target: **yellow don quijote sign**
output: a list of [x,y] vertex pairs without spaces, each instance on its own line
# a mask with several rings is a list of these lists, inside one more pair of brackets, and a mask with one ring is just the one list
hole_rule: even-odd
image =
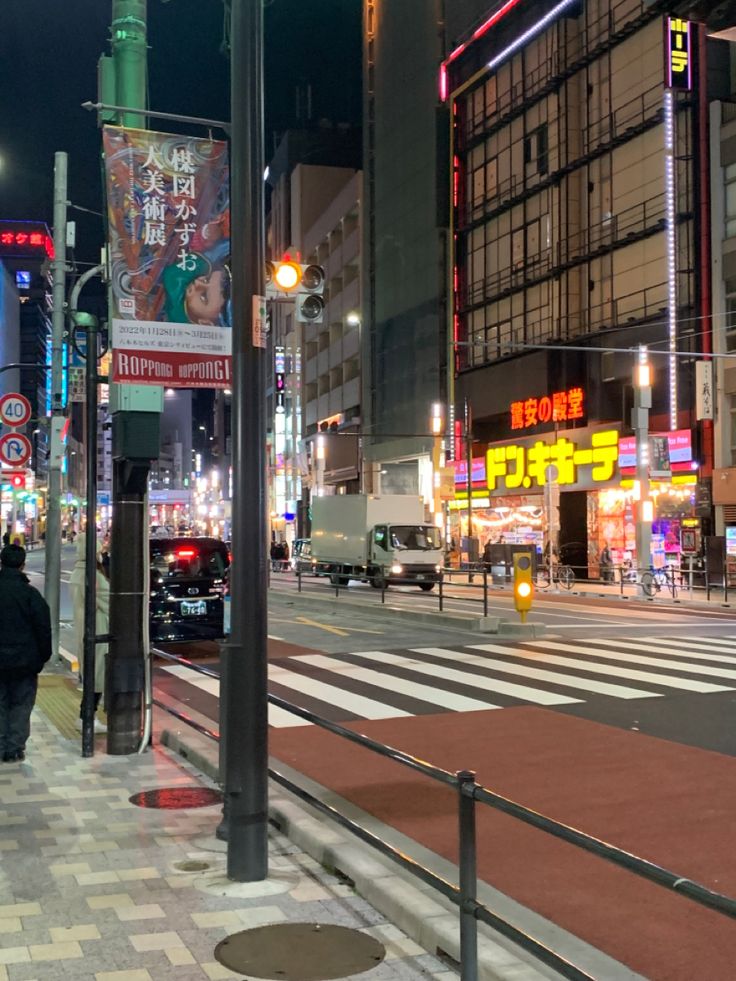
[[588,446],[565,437],[560,437],[553,442],[537,441],[529,445],[515,443],[489,447],[485,462],[487,488],[490,493],[500,491],[513,492],[540,488],[546,485],[549,473],[551,481],[560,485],[579,485],[590,482],[594,485],[609,483],[617,475],[619,433],[615,429],[590,433]]

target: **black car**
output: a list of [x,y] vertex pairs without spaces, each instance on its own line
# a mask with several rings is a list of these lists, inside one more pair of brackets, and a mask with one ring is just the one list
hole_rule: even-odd
[[151,588],[149,613],[151,642],[155,643],[181,641],[213,640],[224,636],[224,599],[226,575],[230,562],[229,552],[224,542],[213,538],[174,537],[150,539],[150,572]]

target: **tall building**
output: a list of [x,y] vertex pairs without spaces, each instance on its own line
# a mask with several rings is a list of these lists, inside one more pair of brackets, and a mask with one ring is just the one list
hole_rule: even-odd
[[[14,275],[0,262],[0,367],[20,363],[20,308],[18,292]],[[9,392],[17,392],[20,381],[18,369],[12,369],[0,373],[0,396]]]
[[363,308],[363,451],[366,459],[365,488],[374,492],[423,494],[428,503],[432,496],[430,417],[433,402],[447,396],[446,283],[447,234],[444,203],[447,142],[447,125],[438,125],[436,71],[444,52],[443,5],[412,0],[391,4],[373,0],[364,0],[364,185],[363,262],[365,289]]
[[[697,419],[695,359],[713,349],[710,291],[707,131],[709,99],[729,93],[729,44],[707,38],[705,26],[663,15],[663,5],[630,0],[548,1],[489,8],[483,21],[456,43],[442,67],[440,84],[451,108],[453,340],[455,358],[454,401],[473,405],[474,456],[472,537],[541,543],[550,532],[570,548],[567,559],[593,573],[604,542],[609,542],[616,563],[649,561],[635,554],[636,494],[629,442],[635,348],[644,343],[655,352],[650,431],[661,434],[669,452],[667,462],[653,470],[653,555],[656,562],[677,561],[683,519],[701,518],[703,532],[711,533],[712,421]],[[467,473],[462,464],[454,524],[460,537],[467,537]],[[559,497],[553,513],[542,497],[548,479]],[[693,360],[678,357],[679,351],[693,351]]]
[[[360,133],[348,127],[324,125],[286,132],[268,166],[267,177],[270,193],[267,235],[267,257],[278,261],[287,254],[295,261],[324,267],[324,310],[318,321],[299,320],[292,300],[270,302],[270,372],[267,382],[271,528],[274,537],[290,540],[308,533],[310,493],[357,490],[359,478],[360,366],[361,293],[360,288]],[[317,433],[327,430],[357,433],[353,436],[330,436],[330,444],[317,462]]]

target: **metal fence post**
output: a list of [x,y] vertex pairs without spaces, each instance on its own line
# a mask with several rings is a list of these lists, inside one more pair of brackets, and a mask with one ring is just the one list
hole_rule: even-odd
[[439,612],[443,612],[443,594],[444,574],[444,570],[440,570],[439,579],[439,591],[438,595],[439,603]]
[[727,563],[724,559],[723,568],[723,579],[724,599],[724,603],[728,603],[728,570]]
[[487,568],[484,564],[483,573],[483,613],[484,617],[488,617],[488,579]]
[[386,578],[385,573],[385,566],[381,566],[381,600],[382,604],[385,604],[385,593],[387,586]]
[[[296,573],[297,571],[298,592],[301,593],[302,589],[302,581],[301,568],[297,563],[297,568]],[[297,562],[298,564],[298,559]]]
[[709,568],[709,564],[706,553],[704,564],[705,581],[706,595],[706,599],[709,603],[710,599],[710,585]]
[[477,944],[477,921],[476,917],[477,899],[476,835],[475,822],[475,808],[474,789],[476,785],[474,771],[458,771],[456,774],[458,781],[459,884],[460,934],[460,953],[461,981],[477,981],[478,973]]

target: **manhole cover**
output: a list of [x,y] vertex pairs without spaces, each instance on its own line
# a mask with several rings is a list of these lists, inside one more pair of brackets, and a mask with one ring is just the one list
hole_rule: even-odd
[[324,981],[335,978],[342,978],[370,970],[382,961],[385,955],[385,948],[379,941],[357,930],[340,926],[309,923],[280,923],[235,933],[219,943],[215,949],[215,957],[224,966],[235,972],[254,977],[295,981]]
[[144,791],[133,795],[129,799],[130,803],[143,808],[168,809],[180,809],[204,807],[222,804],[222,792],[210,788],[190,786],[188,787],[175,787]]
[[199,860],[186,860],[184,861],[174,863],[174,868],[182,872],[202,872],[210,869],[211,867],[208,862]]

